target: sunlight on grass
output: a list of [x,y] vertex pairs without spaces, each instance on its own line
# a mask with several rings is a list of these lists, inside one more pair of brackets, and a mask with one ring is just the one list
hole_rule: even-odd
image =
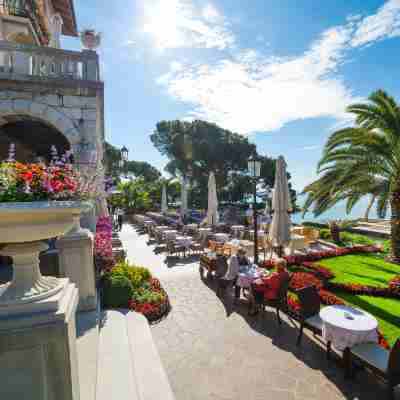
[[336,275],[332,282],[343,283],[354,283],[373,286],[385,287],[392,278],[400,273],[400,266],[385,261],[381,258],[372,254],[365,254],[361,255],[349,255],[321,260],[318,264],[325,266],[331,270]]
[[391,346],[400,335],[400,299],[384,298],[362,295],[354,295],[342,292],[335,292],[336,295],[355,307],[362,309],[370,313],[376,317],[379,323],[379,327]]

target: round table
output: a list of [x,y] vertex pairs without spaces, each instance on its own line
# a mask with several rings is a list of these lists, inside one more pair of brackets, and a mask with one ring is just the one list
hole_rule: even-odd
[[239,272],[237,277],[236,286],[238,286],[242,288],[250,288],[251,284],[257,279],[265,275],[265,272],[258,268],[254,265],[251,266],[251,267],[246,270]]
[[185,247],[187,249],[190,247],[193,242],[193,238],[189,236],[176,236],[175,241],[175,242],[177,245]]
[[165,230],[164,229],[163,234],[167,240],[174,240],[176,237],[178,233],[178,231],[176,230]]
[[335,305],[326,307],[321,310],[319,315],[323,322],[323,327],[322,331],[324,340],[330,342],[338,350],[342,351],[355,345],[367,342],[378,342],[378,335],[377,331],[378,323],[375,317],[368,313],[362,310],[343,305]]
[[229,240],[229,235],[225,233],[215,233],[214,236],[216,241],[221,242],[225,242]]
[[243,232],[244,232],[245,228],[243,225],[234,225],[230,227],[232,228],[231,229],[233,233],[233,235],[237,237],[238,236]]

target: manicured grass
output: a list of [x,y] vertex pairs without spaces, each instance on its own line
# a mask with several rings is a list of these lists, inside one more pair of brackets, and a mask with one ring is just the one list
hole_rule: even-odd
[[332,282],[345,283],[354,283],[366,285],[383,287],[387,286],[389,281],[395,276],[400,274],[400,266],[387,262],[377,255],[371,254],[363,254],[359,255],[349,255],[325,259],[317,262],[319,264],[328,268],[336,275]]
[[391,346],[392,346],[398,337],[400,337],[400,300],[396,299],[376,297],[363,295],[357,295],[341,292],[335,292],[335,295],[341,298],[349,304],[369,312],[377,318],[380,329],[384,336]]

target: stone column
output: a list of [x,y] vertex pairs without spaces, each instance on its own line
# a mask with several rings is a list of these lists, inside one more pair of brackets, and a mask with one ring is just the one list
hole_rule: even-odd
[[95,274],[93,255],[93,244],[94,240],[93,235],[89,230],[80,228],[75,229],[67,235],[61,237],[56,243],[56,247],[59,252],[59,263],[61,276],[68,277],[77,287],[79,291],[79,300],[78,311],[87,311],[96,309],[97,305],[97,298]]

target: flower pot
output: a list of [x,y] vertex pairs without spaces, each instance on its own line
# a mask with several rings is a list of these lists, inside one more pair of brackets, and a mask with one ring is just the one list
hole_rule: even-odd
[[34,302],[48,298],[56,294],[64,288],[66,281],[53,277],[42,276],[39,267],[39,253],[49,248],[43,241],[44,240],[60,236],[72,229],[82,208],[81,202],[61,201],[48,202],[6,203],[0,203],[0,243],[4,245],[0,249],[0,253],[13,258],[14,277],[12,281],[0,287],[0,307]]

